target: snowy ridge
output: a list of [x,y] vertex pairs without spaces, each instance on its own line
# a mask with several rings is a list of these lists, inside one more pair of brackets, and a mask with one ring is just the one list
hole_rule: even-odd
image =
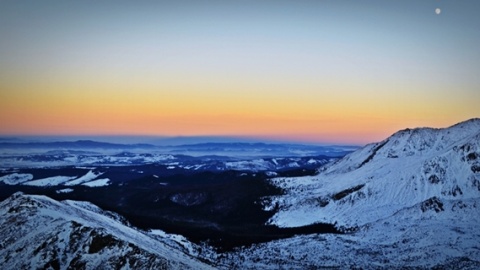
[[147,234],[127,226],[122,222],[120,217],[112,213],[108,214],[90,203],[69,201],[59,202],[44,196],[30,195],[24,195],[17,193],[0,203],[0,257],[4,259],[0,263],[1,269],[35,269],[39,267],[59,269],[73,268],[92,269],[211,269],[213,268],[178,250]]
[[341,227],[357,227],[386,218],[403,209],[436,197],[441,200],[480,198],[480,119],[473,119],[445,129],[437,129],[423,128],[400,131],[380,143],[368,145],[357,151],[330,165],[325,166],[317,176],[290,178],[278,178],[271,180],[274,184],[287,190],[285,195],[265,199],[265,209],[271,209],[279,204],[279,211],[269,222],[282,227],[293,227],[306,225],[318,222],[334,223]]

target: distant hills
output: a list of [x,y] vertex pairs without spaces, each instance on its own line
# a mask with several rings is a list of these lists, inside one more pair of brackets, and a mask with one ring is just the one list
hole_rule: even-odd
[[283,144],[279,143],[275,144],[263,143],[231,142],[222,142],[218,143],[214,142],[191,144],[163,146],[143,143],[129,144],[102,142],[90,140],[62,141],[45,142],[19,141],[0,141],[0,150],[4,150],[12,152],[20,150],[43,150],[47,151],[62,150],[73,150],[96,151],[104,150],[133,151],[148,151],[157,153],[159,152],[167,154],[182,154],[196,156],[210,155],[239,156],[268,156],[272,157],[285,156],[310,156],[323,155],[333,157],[340,157],[354,150],[358,149],[358,146],[328,146],[293,144]]
[[122,144],[102,142],[95,141],[89,140],[78,140],[76,141],[69,141],[47,142],[0,142],[0,148],[7,149],[124,149],[147,148],[156,148],[156,146],[149,144]]

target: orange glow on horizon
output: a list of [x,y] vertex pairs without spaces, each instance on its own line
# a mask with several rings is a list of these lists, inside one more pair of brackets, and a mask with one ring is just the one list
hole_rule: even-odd
[[[41,80],[27,83],[12,82],[6,87],[4,81],[1,94],[0,108],[1,134],[48,135],[142,135],[175,136],[244,136],[321,143],[352,143],[363,144],[381,140],[400,129],[421,126],[444,127],[466,119],[460,119],[458,115],[468,115],[472,111],[461,112],[466,108],[463,102],[461,109],[446,105],[443,112],[445,117],[438,119],[436,109],[440,104],[416,103],[412,102],[408,108],[398,105],[397,100],[409,98],[397,92],[355,91],[355,86],[342,84],[344,88],[350,87],[350,96],[344,96],[338,91],[322,91],[319,85],[316,93],[309,84],[296,86],[308,90],[293,96],[295,89],[292,85],[274,85],[275,91],[266,90],[264,85],[241,85],[251,90],[243,93],[238,87],[230,87],[226,82],[222,85],[203,84],[198,84],[194,92],[185,88],[191,86],[180,83],[171,83],[166,86],[144,85],[139,84],[135,87],[130,83],[121,84],[91,82],[77,85],[67,80],[53,84]],[[415,98],[421,101],[421,95]]]
[[480,115],[480,63],[478,26],[480,18],[469,5],[448,4],[440,16],[425,11],[427,4],[422,2],[373,5],[367,8],[359,4],[316,1],[297,3],[290,1],[277,5],[261,3],[252,4],[236,1],[199,5],[190,3],[157,1],[140,5],[131,3],[90,5],[81,1],[70,4],[33,2],[29,5],[16,1],[6,1],[0,8],[1,27],[0,60],[0,135],[141,135],[164,136],[242,136],[324,143],[362,144],[381,140],[400,129],[426,126],[445,127]]

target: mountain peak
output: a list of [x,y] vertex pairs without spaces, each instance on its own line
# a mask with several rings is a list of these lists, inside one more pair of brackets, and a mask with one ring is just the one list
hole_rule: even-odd
[[461,122],[446,128],[432,128],[426,127],[400,130],[385,140],[384,139],[385,144],[384,151],[387,152],[386,156],[391,157],[410,156],[419,154],[423,154],[426,152],[434,153],[449,147],[453,144],[470,138],[479,134],[480,134],[480,118],[474,118],[469,120]]
[[466,120],[453,125],[453,126],[450,127],[458,126],[473,125],[477,127],[480,127],[480,118],[472,118],[467,120]]
[[476,137],[480,137],[480,119],[475,118],[454,125],[446,128],[431,128],[429,127],[409,128],[398,131],[389,137],[380,142],[369,144],[362,148],[346,156],[342,159],[333,164],[326,166],[321,170],[330,173],[338,173],[351,171],[364,166],[375,160],[413,157],[417,156],[430,157],[437,155],[446,150],[451,149],[457,144],[471,140],[475,140]]
[[[405,207],[409,207],[435,197],[440,201],[444,200],[480,198],[480,119],[473,119],[445,128],[418,128],[399,131],[383,141],[368,145],[321,169],[318,175],[293,179],[280,179],[278,185],[287,188],[287,195],[273,202],[279,204],[282,210],[272,218],[271,223],[282,226],[302,226],[317,222],[335,223],[347,226],[355,226],[365,224],[389,216]],[[319,207],[310,203],[321,201],[323,206]],[[369,212],[372,207],[376,209],[375,213]],[[308,193],[298,192],[307,189]],[[300,215],[309,212],[308,216]],[[351,207],[356,208],[352,213]],[[304,205],[298,201],[305,201]]]
[[480,132],[480,118],[473,118],[466,120],[444,128],[419,127],[413,128],[407,128],[397,131],[391,136],[400,135],[423,132],[432,132],[453,131],[459,129],[468,129],[472,131],[473,132]]

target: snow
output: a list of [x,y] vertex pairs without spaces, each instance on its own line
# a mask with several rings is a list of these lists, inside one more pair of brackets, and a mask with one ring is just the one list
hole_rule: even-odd
[[175,234],[169,234],[161,230],[155,229],[149,230],[149,234],[156,235],[154,236],[159,236],[164,239],[168,239],[180,246],[183,250],[185,250],[187,254],[193,254],[197,253],[195,249],[196,249],[194,244],[189,241],[188,240],[188,239],[181,235]]
[[74,191],[74,190],[70,188],[65,188],[67,189],[61,189],[56,191],[57,194],[64,193],[69,193]]
[[206,165],[201,164],[199,165],[194,166],[194,170],[198,170]]
[[278,173],[270,171],[267,171],[266,174],[267,176],[272,177],[279,175],[278,174]]
[[288,164],[288,167],[300,167],[300,165],[296,162],[292,162]]
[[[18,154],[11,156],[0,156],[1,160],[0,167],[10,168],[41,167],[55,167],[74,166],[80,169],[87,169],[91,172],[78,179],[63,184],[68,185],[77,185],[90,180],[95,176],[92,174],[100,175],[97,169],[100,165],[102,167],[114,165],[116,166],[129,165],[142,165],[156,163],[166,166],[168,169],[181,168],[189,170],[198,170],[202,169],[211,170],[215,169],[220,171],[229,170],[268,171],[275,171],[294,167],[298,167],[307,164],[311,166],[314,164],[319,166],[326,163],[328,160],[324,158],[312,158],[310,162],[297,157],[273,158],[244,157],[240,160],[234,159],[239,157],[210,158],[204,157],[197,157],[196,161],[180,156],[163,156],[156,154],[135,154],[131,153],[123,155],[114,154],[114,155],[94,153],[68,153],[68,155],[58,155],[52,156],[48,152],[33,155],[27,154]],[[139,175],[144,172],[138,171]]]
[[[3,157],[0,166],[4,168],[19,167],[43,167],[74,166],[80,168],[88,168],[92,166],[103,165],[114,165],[137,164],[143,164],[160,163],[176,159],[174,156],[167,154],[136,154],[125,156],[117,156],[113,153],[106,153],[102,154],[96,153],[64,153],[57,155],[52,155],[48,153],[38,153],[32,154],[30,151],[28,154],[18,153]],[[49,157],[46,160],[45,157]]]
[[[35,268],[34,265],[45,265],[46,252],[34,256],[32,252],[48,239],[55,239],[50,232],[60,240],[53,245],[63,251],[71,236],[66,222],[77,221],[87,228],[101,229],[118,238],[137,245],[143,250],[187,265],[176,263],[172,268],[209,268],[189,255],[215,262],[216,269],[317,269],[321,268],[360,269],[436,268],[441,269],[480,269],[480,232],[477,227],[480,222],[480,161],[480,119],[463,122],[446,129],[425,128],[399,131],[384,141],[366,146],[340,160],[321,168],[318,175],[301,177],[281,177],[270,179],[271,183],[285,190],[283,195],[264,197],[263,202],[265,210],[280,209],[268,222],[281,227],[295,227],[321,222],[334,224],[347,234],[318,234],[304,235],[255,245],[220,254],[209,252],[207,257],[200,252],[201,248],[178,235],[169,235],[157,229],[147,233],[127,226],[92,204],[72,201],[58,202],[42,196],[15,195],[0,204],[0,257],[7,258],[13,254],[15,259],[2,266],[7,269]],[[263,164],[258,158],[256,162],[237,162],[230,165],[251,169]],[[95,261],[106,254],[85,254],[89,260]],[[110,254],[124,254],[125,250],[116,245]],[[28,267],[11,263],[12,261],[29,262]],[[21,227],[6,221],[23,222]],[[66,261],[73,261],[73,255],[68,255]],[[94,183],[105,179],[98,179],[85,184]],[[13,253],[26,247],[27,251]]]
[[239,161],[225,162],[225,167],[228,169],[253,171],[274,170],[277,163],[272,161],[271,163],[270,161],[263,159],[254,159],[252,160],[245,160]]
[[280,209],[268,222],[283,227],[295,227],[321,222],[335,224],[337,228],[351,232],[343,235],[325,234],[306,235],[255,245],[224,254],[220,260],[235,269],[315,269],[319,268],[362,269],[420,268],[457,269],[480,269],[480,233],[477,228],[480,221],[480,173],[475,166],[480,166],[480,120],[473,120],[445,129],[416,129],[397,132],[391,137],[377,144],[371,144],[321,169],[318,175],[313,176],[270,179],[272,183],[285,190],[285,195],[265,197],[263,201],[265,210]]
[[2,182],[8,185],[14,185],[21,184],[21,183],[29,181],[33,179],[33,175],[31,174],[24,174],[15,173],[11,174],[0,177],[0,182]]
[[145,163],[158,163],[164,161],[175,159],[176,158],[172,155],[164,154],[155,154],[151,156],[147,156],[143,155],[141,157]]
[[273,158],[275,159],[272,159],[272,162],[276,165],[278,165],[277,159]]
[[76,178],[76,176],[53,176],[55,177],[51,177],[35,180],[31,181],[23,183],[22,182],[23,185],[36,186],[55,186],[60,185],[68,181]]
[[95,173],[91,170],[84,175],[74,180],[64,183],[65,186],[72,186],[77,185],[94,180],[94,179],[103,174],[104,173]]
[[[59,269],[66,269],[74,261],[80,260],[80,264],[76,268],[81,265],[85,269],[119,269],[119,263],[123,262],[127,270],[131,259],[131,268],[142,269],[215,269],[187,254],[183,250],[172,245],[168,235],[164,238],[151,236],[147,233],[127,226],[119,220],[119,216],[113,213],[105,211],[87,202],[64,201],[59,202],[44,196],[34,195],[23,195],[18,193],[0,203],[0,257],[5,258],[1,264],[1,269],[34,269],[41,265],[45,265],[54,260],[60,265]],[[111,243],[97,250],[92,250],[92,242],[95,237],[106,240]]]
[[106,178],[102,178],[104,179],[99,179],[89,182],[83,183],[82,185],[90,187],[99,187],[106,186],[110,185],[110,179]]
[[[300,236],[256,245],[226,254],[224,262],[233,262],[237,268],[246,269],[277,269],[283,267],[287,269],[330,268],[348,269],[357,268],[370,269],[374,268],[384,269],[417,267],[422,268],[429,268],[440,265],[439,269],[451,269],[447,262],[460,258],[472,260],[475,266],[469,269],[477,269],[480,265],[480,251],[478,247],[480,236],[478,229],[480,199],[463,200],[460,205],[458,200],[444,201],[444,211],[439,212],[431,211],[422,212],[420,204],[401,210],[392,216],[364,226],[357,232],[343,235],[327,234],[316,234]],[[462,269],[458,265],[454,264],[457,268]]]
[[[453,127],[448,129],[417,129],[398,132],[391,137],[379,143],[369,145],[324,168],[318,175],[305,177],[283,178],[273,178],[272,183],[286,190],[286,194],[270,198],[265,206],[266,209],[278,204],[281,209],[268,222],[282,227],[296,227],[321,222],[347,227],[361,226],[392,215],[396,212],[434,197],[445,199],[459,198],[466,199],[479,197],[480,192],[474,185],[480,184],[479,174],[473,171],[472,166],[480,162],[475,156],[480,156],[480,125],[478,129]],[[469,162],[468,157],[473,158]]]

